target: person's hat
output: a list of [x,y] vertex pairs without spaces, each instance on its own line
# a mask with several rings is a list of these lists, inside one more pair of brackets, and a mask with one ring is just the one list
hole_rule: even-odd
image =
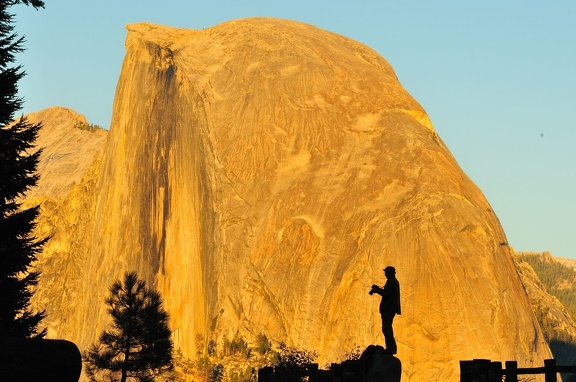
[[392,266],[386,266],[388,267],[384,268],[384,272],[386,273],[391,272],[389,273],[395,274],[396,272],[394,267]]

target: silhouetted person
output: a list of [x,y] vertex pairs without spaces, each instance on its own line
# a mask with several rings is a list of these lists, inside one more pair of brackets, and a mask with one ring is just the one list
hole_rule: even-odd
[[383,288],[381,288],[377,285],[373,284],[369,294],[371,295],[374,293],[381,295],[382,297],[379,309],[382,320],[382,331],[385,339],[386,351],[391,354],[397,354],[397,347],[392,326],[394,318],[396,314],[401,314],[400,303],[400,290],[399,283],[395,276],[396,272],[394,267],[388,266],[384,269],[384,273],[387,280]]

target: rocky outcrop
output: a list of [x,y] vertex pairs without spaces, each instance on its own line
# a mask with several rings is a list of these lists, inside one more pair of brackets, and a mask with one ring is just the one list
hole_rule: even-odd
[[60,107],[52,107],[27,115],[29,122],[34,123],[42,122],[43,126],[35,143],[37,147],[43,149],[37,170],[41,176],[36,187],[27,193],[27,198],[29,199],[39,196],[51,198],[63,198],[67,196],[74,184],[79,183],[89,167],[97,157],[102,155],[107,135],[107,130],[90,127],[85,117],[68,108]]
[[401,382],[402,365],[400,360],[392,355],[386,352],[382,346],[369,345],[363,353],[360,358],[363,382]]
[[32,301],[34,305],[47,311],[48,315],[42,323],[47,326],[49,338],[63,338],[77,340],[79,327],[75,317],[82,302],[85,291],[79,292],[81,281],[85,275],[86,256],[91,243],[87,235],[93,231],[94,209],[96,193],[96,183],[100,170],[108,131],[91,127],[83,116],[70,109],[59,107],[52,107],[26,116],[31,123],[43,122],[35,146],[43,149],[38,166],[39,180],[38,185],[27,193],[24,206],[40,205],[40,213],[36,233],[36,237],[51,237],[35,265],[41,273],[40,283]]
[[551,341],[555,336],[562,334],[576,344],[576,324],[571,315],[557,298],[548,292],[548,288],[544,285],[533,268],[524,258],[527,255],[532,255],[541,256],[544,262],[549,262],[564,263],[569,260],[563,259],[557,259],[553,257],[548,253],[529,253],[521,252],[512,254],[517,269],[530,300],[534,311],[542,327],[549,329],[551,333],[546,333]]
[[[432,126],[424,110],[400,85],[390,65],[376,52],[352,40],[302,23],[275,19],[257,18],[232,21],[201,31],[178,29],[148,24],[128,25],[127,51],[117,89],[110,133],[102,163],[70,194],[67,206],[84,206],[69,212],[67,232],[55,236],[60,256],[57,264],[45,264],[40,289],[70,291],[69,298],[39,301],[48,310],[53,334],[67,333],[84,350],[108,323],[103,300],[111,283],[127,270],[134,270],[161,292],[170,316],[176,348],[189,357],[196,354],[195,339],[198,334],[219,341],[240,331],[247,339],[263,333],[273,340],[320,353],[322,363],[337,359],[354,347],[382,342],[377,297],[367,295],[372,283],[384,284],[382,267],[394,264],[401,285],[403,314],[395,319],[395,332],[405,381],[457,381],[459,359],[517,360],[521,366],[541,365],[550,355],[511,258],[504,232],[485,197],[460,168]],[[66,274],[69,281],[55,285]]]
[[[570,260],[554,257],[549,253],[519,252],[512,255],[524,286],[532,304],[533,310],[539,322],[552,353],[558,364],[563,365],[574,365],[576,361],[576,324],[573,317],[574,311],[570,304],[571,298],[574,294],[573,286],[576,274]],[[556,296],[562,297],[562,301],[567,303],[566,307]],[[567,375],[562,375],[564,381],[569,380]]]

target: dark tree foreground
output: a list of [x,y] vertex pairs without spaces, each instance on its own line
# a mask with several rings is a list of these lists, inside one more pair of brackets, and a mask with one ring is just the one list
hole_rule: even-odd
[[14,31],[14,16],[8,11],[11,6],[20,3],[38,8],[44,5],[42,1],[0,0],[0,336],[29,338],[34,337],[44,337],[46,330],[38,331],[38,325],[45,316],[45,312],[33,312],[30,307],[30,299],[33,294],[33,288],[38,282],[39,274],[31,270],[32,265],[46,240],[38,240],[32,236],[39,210],[38,206],[23,210],[19,201],[28,189],[36,185],[38,178],[36,170],[41,150],[34,150],[34,143],[41,125],[28,123],[24,117],[13,123],[16,112],[22,108],[23,99],[17,96],[17,83],[24,75],[21,65],[14,66],[15,54],[23,51],[24,37],[18,37]]
[[279,345],[278,361],[274,369],[279,381],[291,382],[294,381],[303,381],[305,378],[307,367],[319,356],[313,351],[307,351],[289,347],[284,343],[282,341]]
[[172,368],[172,348],[171,333],[168,326],[168,315],[162,306],[160,294],[147,288],[144,281],[138,279],[136,273],[125,273],[123,283],[119,280],[114,283],[110,290],[110,295],[105,301],[109,308],[108,311],[113,320],[112,329],[101,334],[98,343],[92,345],[83,358],[87,364],[87,373],[93,378],[102,370],[109,370],[111,374],[119,374],[122,382],[126,381],[126,377],[135,377],[145,381],[153,379],[155,375]]

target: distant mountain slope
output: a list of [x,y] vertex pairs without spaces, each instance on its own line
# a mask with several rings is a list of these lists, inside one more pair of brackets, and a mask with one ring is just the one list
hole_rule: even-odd
[[576,269],[576,260],[572,259],[558,257],[554,256],[554,259],[567,266],[573,269]]
[[546,291],[557,298],[561,302],[572,317],[576,317],[576,270],[568,265],[563,261],[554,257],[549,252],[540,253],[524,252],[520,254],[523,260],[529,263],[535,271],[542,282]]
[[43,149],[38,167],[40,178],[38,185],[27,193],[28,199],[38,196],[53,198],[64,198],[75,183],[79,183],[88,168],[93,162],[96,157],[102,156],[105,142],[108,134],[106,130],[89,125],[85,117],[70,109],[62,107],[51,107],[26,116],[31,123],[42,122],[43,126],[36,141],[36,146]]
[[559,364],[570,365],[576,364],[576,323],[574,319],[576,312],[576,270],[564,264],[564,262],[555,258],[550,253],[520,252],[513,256],[518,271],[532,304],[534,312],[542,328],[554,356]]
[[[37,270],[41,273],[41,284],[32,299],[32,304],[43,306],[60,306],[58,315],[49,314],[42,324],[47,326],[49,338],[69,338],[66,324],[76,308],[76,302],[84,297],[78,293],[76,285],[79,276],[82,272],[81,265],[83,260],[81,256],[71,257],[63,256],[73,250],[80,251],[84,249],[79,230],[88,225],[98,175],[108,132],[88,123],[84,116],[70,109],[62,107],[51,107],[25,116],[32,123],[41,122],[43,126],[36,140],[36,147],[43,149],[38,166],[39,181],[37,186],[27,192],[23,205],[40,205],[40,214],[35,233],[37,237],[50,237],[35,265]],[[60,328],[60,332],[55,331],[55,327]],[[58,270],[51,274],[51,269]],[[66,272],[74,268],[74,272]]]

